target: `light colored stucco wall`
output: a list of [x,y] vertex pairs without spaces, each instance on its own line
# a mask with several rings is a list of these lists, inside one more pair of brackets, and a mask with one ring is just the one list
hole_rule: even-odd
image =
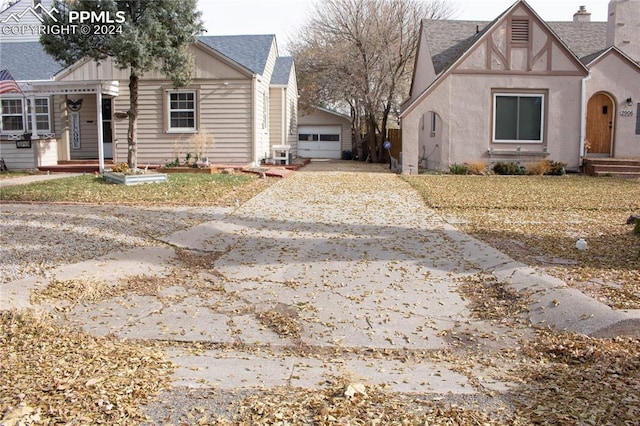
[[[410,166],[414,170],[426,161],[427,167],[448,170],[449,166],[475,160],[490,160],[489,149],[507,151],[513,161],[525,161],[530,157],[518,154],[519,151],[530,151],[543,159],[546,149],[549,159],[566,163],[568,169],[578,169],[580,164],[581,104],[582,79],[586,76],[586,69],[522,3],[506,14],[457,62],[454,67],[429,89],[428,93],[408,107],[402,114],[403,142],[403,173],[408,173]],[[493,94],[502,91],[512,93],[529,93],[542,94],[545,99],[543,139],[542,143],[507,143],[493,142]],[[512,19],[526,19],[530,24],[529,42],[520,44],[507,40]],[[438,113],[440,127],[433,133],[430,128],[430,112]],[[415,72],[430,75],[430,68],[424,66]]]
[[607,39],[607,46],[615,46],[624,52],[629,56],[636,61],[640,61],[640,0],[611,0],[608,6]]
[[[428,154],[428,166],[447,171],[451,164],[460,164],[473,160],[489,160],[488,150],[492,147],[496,149],[516,149],[540,151],[546,146],[550,154],[550,159],[567,163],[567,167],[575,169],[579,167],[580,111],[581,78],[576,76],[552,77],[501,76],[452,74],[438,86],[422,103],[403,118],[403,158],[407,160],[403,171],[408,172],[408,165],[417,166],[424,151]],[[547,107],[545,115],[545,135],[543,144],[516,143],[512,144],[492,143],[493,121],[493,90],[535,90],[545,94]],[[435,111],[441,119],[439,131],[431,138],[429,130],[430,111]],[[421,129],[423,116],[425,128]]]
[[[637,120],[638,106],[640,102],[640,68],[631,64],[615,51],[611,51],[601,59],[592,65],[589,79],[586,82],[585,97],[587,101],[596,93],[603,92],[613,98],[615,105],[615,115],[613,153],[613,157],[640,157],[640,135],[635,134]],[[626,102],[628,98],[632,98],[632,105],[628,106]]]
[[421,36],[416,57],[416,62],[414,70],[420,70],[420,72],[414,72],[411,89],[410,98],[412,100],[422,93],[436,77],[435,72],[431,58],[431,54],[426,37],[426,30],[425,25],[429,25],[428,20],[423,20],[421,26]]

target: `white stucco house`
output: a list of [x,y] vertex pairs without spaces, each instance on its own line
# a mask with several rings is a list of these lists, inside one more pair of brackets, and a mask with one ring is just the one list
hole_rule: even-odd
[[448,170],[451,165],[474,161],[531,161],[546,159],[567,163],[567,169],[578,170],[587,157],[640,158],[640,0],[612,0],[609,4],[609,22],[592,22],[586,8],[581,7],[570,22],[544,22],[525,0],[518,0],[492,22],[443,20],[422,20],[421,34],[410,94],[402,109],[401,118],[404,173],[417,166],[431,169]]

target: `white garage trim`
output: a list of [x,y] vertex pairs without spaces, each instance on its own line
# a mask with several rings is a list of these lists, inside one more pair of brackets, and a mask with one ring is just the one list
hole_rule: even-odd
[[298,126],[298,156],[305,158],[316,158],[341,159],[341,126]]

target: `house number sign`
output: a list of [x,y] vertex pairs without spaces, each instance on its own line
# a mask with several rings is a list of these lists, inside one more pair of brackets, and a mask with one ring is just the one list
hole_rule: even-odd
[[633,116],[633,110],[621,110],[620,112],[620,116],[626,117],[630,117]]
[[71,118],[70,122],[71,122],[70,130],[71,134],[71,148],[75,150],[81,149],[80,130],[80,119],[79,112],[71,112],[70,116]]

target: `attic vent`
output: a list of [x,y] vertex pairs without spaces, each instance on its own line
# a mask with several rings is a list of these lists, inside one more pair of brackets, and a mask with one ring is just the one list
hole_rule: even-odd
[[517,43],[529,43],[529,20],[525,19],[513,19],[511,22],[511,41]]

